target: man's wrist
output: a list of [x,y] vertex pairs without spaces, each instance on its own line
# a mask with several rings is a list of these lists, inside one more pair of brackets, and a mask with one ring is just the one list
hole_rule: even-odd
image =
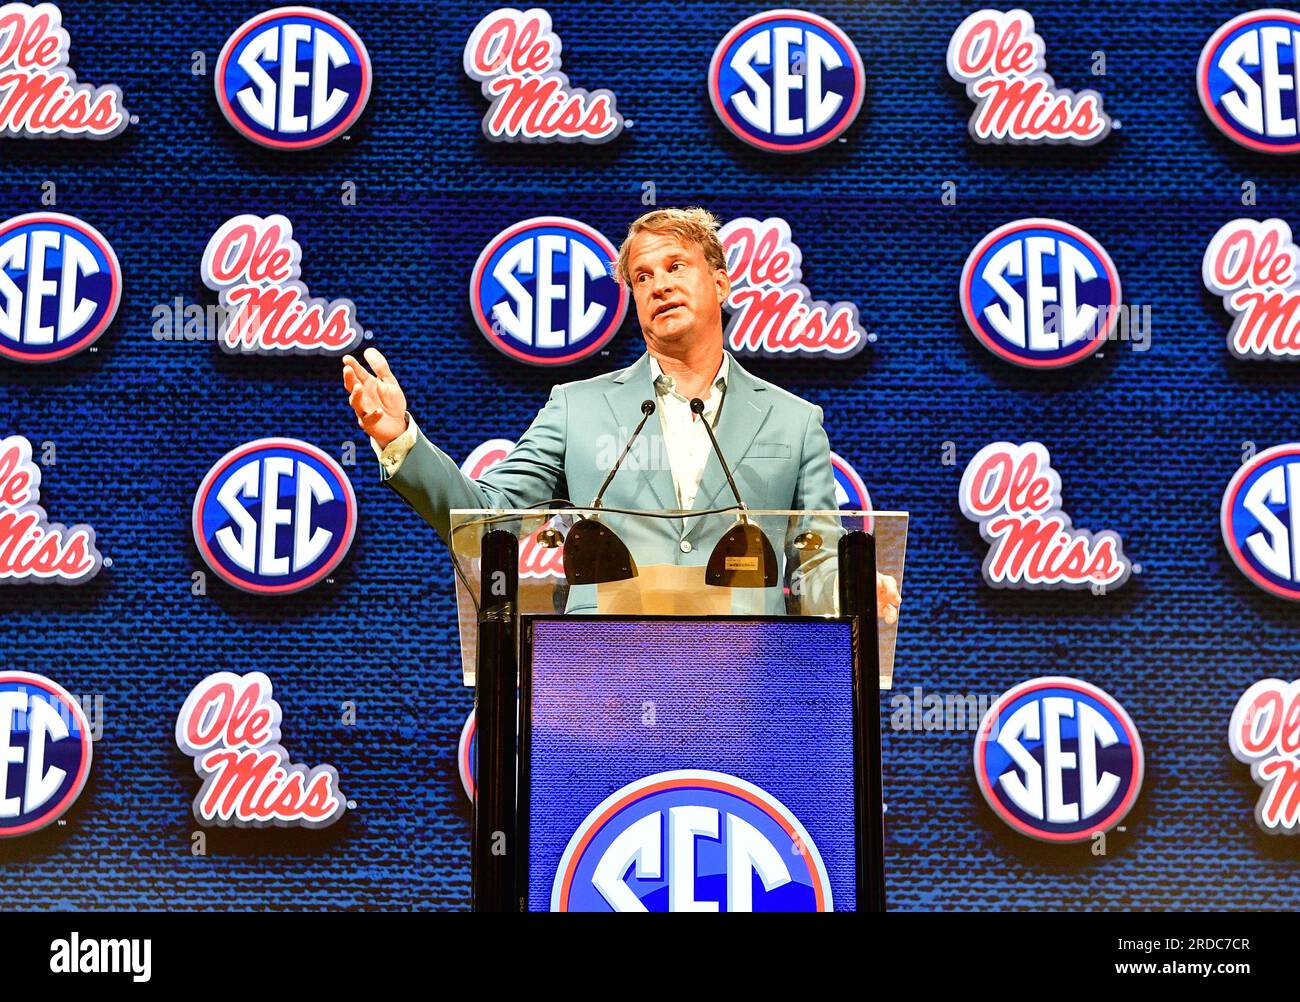
[[379,443],[381,450],[386,449],[394,442],[401,438],[409,430],[411,422],[409,411],[404,415],[404,426],[401,432],[392,436],[385,442]]
[[372,437],[371,443],[376,455],[387,475],[391,477],[397,473],[409,452],[418,439],[418,427],[408,411],[406,415],[406,429],[386,445],[381,447],[377,440]]

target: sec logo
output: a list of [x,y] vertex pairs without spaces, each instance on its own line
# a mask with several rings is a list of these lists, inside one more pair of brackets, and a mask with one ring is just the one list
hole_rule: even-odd
[[1118,271],[1102,246],[1081,229],[1054,219],[1021,219],[994,230],[973,249],[963,268],[960,291],[963,314],[973,334],[990,352],[1010,362],[1029,368],[1060,368],[1080,361],[1098,350],[1116,325],[1122,300]]
[[701,770],[677,770],[652,775],[625,786],[596,807],[574,833],[562,857],[553,886],[551,911],[680,912],[833,911],[829,876],[817,848],[802,825],[784,805],[757,786],[721,773]]
[[457,757],[459,778],[467,798],[473,803],[476,799],[477,737],[476,710],[471,710],[460,732]]
[[477,721],[475,709],[471,709],[462,727],[458,741],[457,759],[459,776],[464,792],[471,803],[476,801],[477,789],[476,781],[478,758]]
[[743,20],[722,39],[711,58],[708,83],[710,99],[724,126],[741,140],[760,149],[777,153],[798,153],[813,150],[834,141],[852,124],[862,105],[865,92],[865,75],[861,57],[849,37],[831,22],[805,11],[784,9],[764,12]]
[[332,573],[349,551],[356,525],[356,500],[348,477],[334,460],[312,445],[292,439],[269,438],[251,442],[228,453],[208,473],[196,494],[191,525],[199,552],[213,572],[238,589],[261,594],[284,594],[304,590]]
[[871,502],[866,484],[849,463],[832,450],[830,456],[832,467],[836,482],[836,496],[838,507],[844,510],[857,510],[870,511]]
[[1233,18],[1218,29],[1203,47],[1198,66],[1197,89],[1201,104],[1213,124],[1231,140],[1250,149],[1268,153],[1287,154],[1300,151],[1297,106],[1297,59],[1300,55],[1300,14],[1285,10],[1255,10]]
[[508,439],[494,438],[486,441],[475,447],[461,464],[460,468],[465,475],[471,479],[477,479],[506,457],[515,446],[515,442]]
[[617,250],[603,235],[585,224],[563,217],[533,217],[500,232],[481,253],[470,276],[470,306],[479,329],[494,347],[518,361],[539,365],[566,365],[588,357],[605,346],[618,330],[628,309],[629,290],[612,276]]
[[1104,691],[1080,680],[1063,677],[1041,677],[1019,684],[1002,695],[989,709],[980,726],[974,749],[974,766],[979,788],[992,810],[1013,829],[1038,840],[1056,843],[1082,842],[1117,825],[1129,811],[1140,792],[1144,770],[1143,748],[1136,728],[1124,709]]
[[1300,601],[1300,443],[1273,447],[1261,452],[1239,469],[1230,480],[1221,504],[1221,530],[1226,547],[1238,569],[1263,590],[1284,598]]
[[85,785],[92,759],[91,728],[80,704],[62,687],[41,675],[18,671],[4,671],[0,673],[0,837],[19,836],[44,828],[62,816],[77,798]]
[[219,54],[214,80],[217,100],[225,119],[241,134],[260,145],[283,150],[303,150],[322,146],[346,132],[364,111],[371,90],[371,59],[359,36],[343,20],[315,8],[292,6],[269,10],[245,22],[228,40]]
[[118,260],[110,244],[97,230],[77,218],[63,214],[42,212],[12,217],[0,226],[0,355],[21,362],[48,364],[89,348],[110,325],[118,308],[122,291],[122,276]]

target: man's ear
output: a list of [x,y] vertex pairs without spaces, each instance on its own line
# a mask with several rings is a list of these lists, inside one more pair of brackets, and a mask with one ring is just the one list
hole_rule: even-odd
[[715,285],[717,292],[719,305],[723,304],[726,300],[730,293],[731,285],[729,275],[725,269],[715,269],[714,273]]

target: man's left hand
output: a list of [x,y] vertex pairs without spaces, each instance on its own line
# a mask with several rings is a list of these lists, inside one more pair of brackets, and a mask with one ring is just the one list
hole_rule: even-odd
[[897,579],[891,576],[877,573],[877,604],[878,618],[883,620],[887,624],[895,624],[898,619],[898,612],[901,601],[901,595]]

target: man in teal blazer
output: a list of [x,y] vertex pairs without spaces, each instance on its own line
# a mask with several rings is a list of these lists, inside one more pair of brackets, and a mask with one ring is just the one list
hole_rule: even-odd
[[[344,382],[359,423],[373,441],[384,479],[448,542],[450,509],[475,508],[519,509],[558,499],[589,506],[642,416],[642,402],[652,400],[657,408],[602,499],[605,508],[690,512],[735,504],[701,421],[710,421],[744,502],[752,509],[836,510],[836,491],[821,408],[747,372],[723,347],[722,305],[730,290],[724,253],[717,237],[717,219],[701,209],[651,211],[633,223],[619,253],[618,275],[631,288],[647,350],[633,365],[614,373],[555,386],[546,404],[506,458],[472,481],[454,460],[427,440],[407,411],[405,397],[385,358],[374,348],[364,353],[372,372],[350,355],[344,358]],[[719,517],[617,518],[604,516],[628,546],[637,564],[705,565],[717,536]],[[896,581],[882,574],[878,581],[878,612],[893,623],[899,600]],[[570,611],[594,608],[594,596],[575,587],[570,596]],[[787,545],[784,523],[764,527],[780,557]],[[762,600],[768,612],[785,611],[780,587]],[[692,414],[689,401],[697,397],[705,403],[703,415]]]

